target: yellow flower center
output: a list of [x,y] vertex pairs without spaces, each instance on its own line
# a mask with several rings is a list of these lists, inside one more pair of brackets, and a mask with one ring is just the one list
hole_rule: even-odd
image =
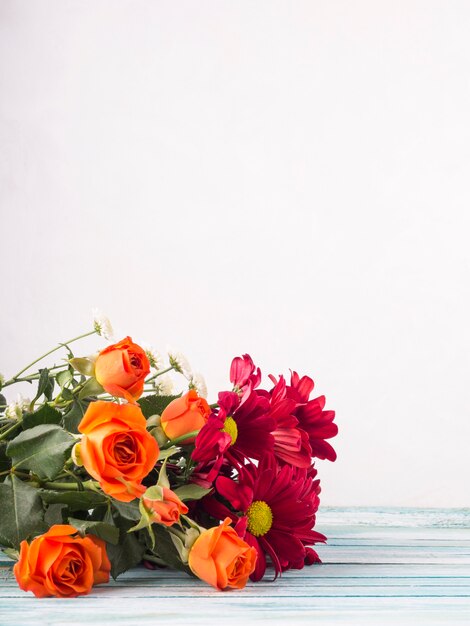
[[230,435],[231,439],[231,446],[236,442],[238,435],[238,428],[236,422],[233,418],[229,416],[225,419],[223,427],[221,430],[226,433]]
[[254,501],[249,507],[247,511],[247,516],[248,520],[247,529],[251,534],[257,537],[265,535],[271,528],[273,521],[273,516],[272,511],[268,504],[264,501]]

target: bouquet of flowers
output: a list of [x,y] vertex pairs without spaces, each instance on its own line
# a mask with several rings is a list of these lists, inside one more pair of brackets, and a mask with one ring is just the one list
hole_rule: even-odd
[[[193,374],[183,354],[170,352],[167,365],[154,349],[141,347],[129,337],[109,345],[92,356],[75,355],[74,341],[95,333],[110,343],[112,330],[108,319],[95,315],[94,330],[57,346],[9,379],[0,378],[2,388],[26,382],[36,385],[33,400],[20,397],[9,404],[0,394],[0,544],[7,555],[16,560],[13,572],[20,587],[36,596],[74,597],[88,593],[94,584],[105,583],[142,562],[147,568],[171,567],[200,578],[217,589],[243,588],[249,579],[259,581],[270,567],[275,577],[286,570],[320,562],[312,546],[327,539],[314,529],[321,489],[312,458],[335,460],[337,454],[327,440],[338,434],[333,411],[324,410],[325,397],[310,398],[314,385],[311,378],[292,372],[288,383],[283,376],[270,376],[270,389],[261,388],[261,373],[248,354],[233,359],[230,369],[231,390],[220,392],[215,402],[208,404],[203,376]],[[60,349],[67,352],[59,363],[31,373],[32,366]],[[185,388],[179,393],[173,391],[174,375],[181,375]]]

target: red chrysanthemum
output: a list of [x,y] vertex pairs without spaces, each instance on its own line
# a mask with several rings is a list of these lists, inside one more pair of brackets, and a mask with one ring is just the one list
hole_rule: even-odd
[[274,420],[276,425],[272,433],[274,440],[274,453],[279,460],[297,467],[306,468],[310,467],[311,463],[312,451],[309,442],[308,434],[300,428],[298,420],[294,414],[297,404],[295,400],[287,396],[287,387],[284,377],[280,376],[279,382],[272,377],[271,378],[275,384],[269,392],[265,390],[257,390],[256,393],[260,396],[268,400],[270,408],[270,415]]
[[268,451],[273,451],[274,438],[271,433],[275,426],[275,420],[269,415],[269,403],[267,399],[251,392],[243,402],[238,394],[234,392],[220,392],[218,398],[218,408],[210,416],[207,423],[201,430],[196,439],[192,459],[200,464],[196,470],[197,474],[203,472],[204,465],[211,464],[211,470],[207,473],[206,480],[215,479],[224,457],[228,459],[233,465],[238,466],[247,458],[259,460]]
[[251,355],[246,354],[241,357],[235,357],[232,361],[230,372],[230,380],[234,386],[233,390],[241,396],[243,402],[250,393],[254,389],[261,383],[261,370],[255,366],[253,361],[250,356]]
[[256,548],[258,555],[257,566],[251,578],[256,581],[264,576],[266,568],[266,554],[270,557],[276,576],[282,571],[293,568],[298,569],[319,560],[315,552],[308,546],[326,540],[325,536],[313,530],[315,523],[315,516],[319,503],[319,481],[315,479],[316,471],[313,467],[308,470],[294,467],[287,464],[280,466],[273,455],[266,455],[257,466],[251,463],[241,468],[237,481],[221,476],[216,480],[216,489],[219,495],[226,499],[237,512],[243,513],[244,517],[240,518],[215,497],[206,498],[204,504],[207,511],[214,517],[222,519],[229,515],[237,525],[238,532],[243,528],[246,519],[245,541]]
[[291,373],[291,385],[286,388],[286,396],[296,401],[296,407],[293,413],[299,422],[299,427],[307,433],[312,452],[312,456],[322,459],[326,459],[331,461],[335,461],[337,456],[333,447],[325,440],[330,439],[336,436],[338,432],[338,426],[333,422],[335,417],[335,412],[330,410],[327,411],[323,410],[326,403],[325,396],[320,396],[316,398],[309,400],[310,395],[314,387],[314,381],[306,375],[300,378],[296,371]]

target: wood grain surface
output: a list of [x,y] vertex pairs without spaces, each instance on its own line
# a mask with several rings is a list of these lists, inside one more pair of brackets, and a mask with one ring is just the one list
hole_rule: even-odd
[[94,589],[91,595],[75,599],[38,599],[19,590],[11,573],[11,562],[5,557],[0,557],[0,626],[16,626],[24,624],[68,625],[135,624],[148,626],[189,624],[193,626],[268,624],[338,624],[342,625],[423,624],[470,624],[470,509],[435,510],[413,509],[362,509],[324,508],[318,515],[317,529],[329,536],[328,545],[317,547],[324,564],[286,573],[275,582],[266,581],[248,585],[244,591],[218,592],[187,576],[170,570],[150,571],[142,567],[126,573],[114,582]]

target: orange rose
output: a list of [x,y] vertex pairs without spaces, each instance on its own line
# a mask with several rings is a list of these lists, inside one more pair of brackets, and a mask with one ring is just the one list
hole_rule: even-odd
[[[161,424],[166,436],[170,439],[175,439],[194,431],[199,431],[206,424],[211,411],[207,401],[203,398],[199,397],[195,390],[191,390],[181,397],[174,400],[165,408],[161,416]],[[194,442],[195,437],[193,436],[182,443],[186,444]]]
[[142,479],[152,470],[159,456],[159,448],[157,442],[146,430],[146,421],[139,407],[133,404],[119,404],[102,401],[97,401],[90,404],[78,428],[84,435],[80,443],[80,455],[84,466],[90,475],[96,479],[105,493],[123,502],[128,502],[145,492],[145,488],[141,484]]
[[107,392],[114,396],[124,398],[130,402],[134,402],[142,395],[145,377],[150,373],[150,364],[145,352],[141,347],[133,343],[131,337],[127,337],[118,343],[109,346],[99,353],[95,363],[95,378]]
[[230,525],[231,520],[227,517],[222,524],[203,532],[195,542],[189,553],[189,567],[195,575],[214,587],[221,590],[229,587],[241,589],[245,586],[249,577],[255,568],[257,555],[256,550],[239,537],[235,530]]
[[106,583],[109,581],[110,563],[107,556],[104,541],[90,534],[85,537],[79,536],[76,529],[69,525],[54,525],[44,534],[34,539],[29,545],[27,541],[21,541],[19,561],[14,565],[14,574],[21,589],[25,591],[32,591],[37,598],[50,596],[65,597],[75,597],[88,594],[94,584]]
[[165,487],[158,486],[149,490],[150,494],[152,489],[159,492],[151,494],[159,497],[151,497],[143,496],[142,500],[145,507],[149,512],[151,516],[152,523],[157,523],[170,526],[179,521],[180,515],[188,513],[188,508],[178,497],[173,491]]

